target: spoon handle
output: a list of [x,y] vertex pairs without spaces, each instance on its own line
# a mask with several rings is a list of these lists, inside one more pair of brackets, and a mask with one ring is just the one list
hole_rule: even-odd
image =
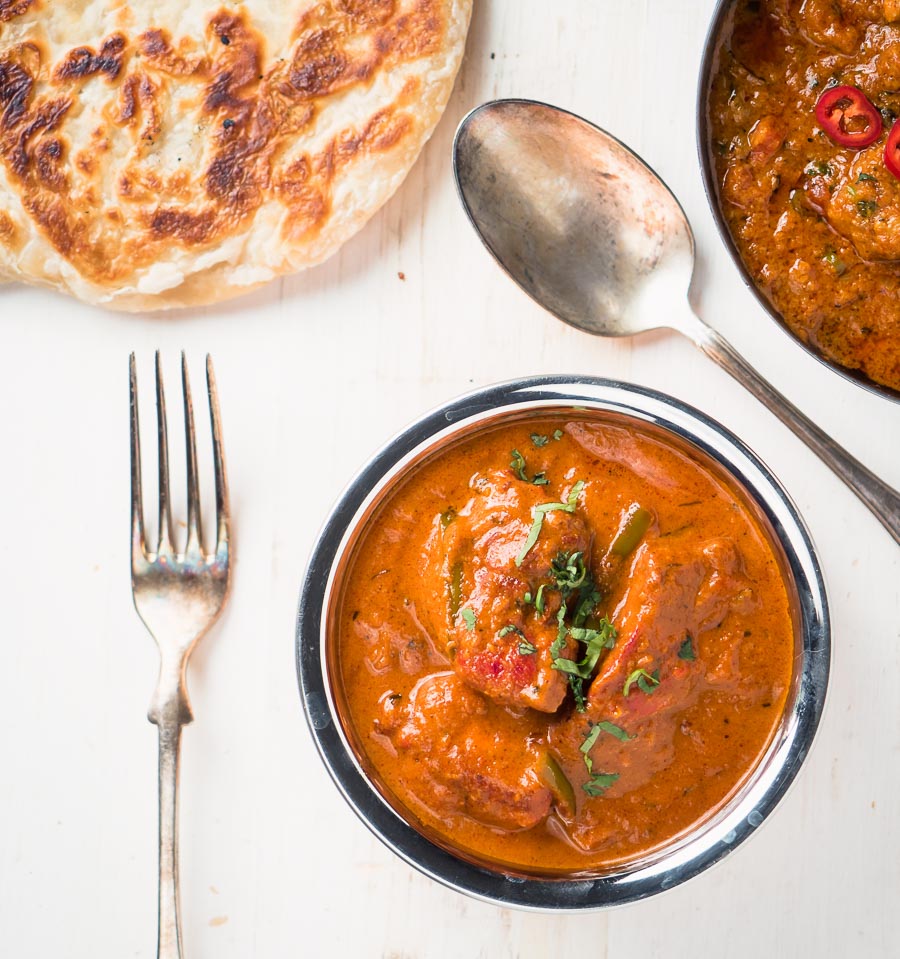
[[691,326],[689,335],[700,349],[729,373],[783,422],[791,431],[805,442],[859,498],[873,513],[900,546],[900,494],[880,479],[846,451],[783,396],[746,362],[722,336],[697,318]]

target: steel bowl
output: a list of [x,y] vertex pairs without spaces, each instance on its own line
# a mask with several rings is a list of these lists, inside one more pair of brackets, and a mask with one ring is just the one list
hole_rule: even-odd
[[721,209],[719,186],[716,175],[709,121],[708,101],[713,75],[717,65],[716,48],[718,40],[739,0],[718,0],[712,18],[705,42],[700,70],[697,97],[697,145],[705,192],[719,233],[739,272],[741,278],[767,312],[796,343],[830,369],[871,392],[895,400],[900,400],[900,391],[874,381],[863,373],[840,365],[827,357],[813,345],[805,341],[792,330],[782,315],[759,288],[741,256]]
[[[830,631],[827,601],[820,567],[811,539],[789,496],[757,457],[739,440],[714,421],[673,398],[640,387],[591,377],[547,376],[518,380],[470,393],[422,417],[375,454],[342,494],[315,544],[301,592],[296,629],[296,659],[301,698],[316,746],[338,789],[362,821],[387,846],[416,869],[451,888],[488,902],[529,909],[590,910],[641,899],[678,885],[722,859],[759,828],[788,789],[808,753],[823,710],[830,667]],[[461,438],[504,421],[557,411],[602,411],[605,416],[628,420],[660,433],[721,473],[738,489],[774,542],[792,600],[796,641],[794,676],[781,724],[759,764],[724,807],[680,838],[634,862],[597,874],[547,878],[476,862],[416,828],[401,806],[367,774],[365,760],[354,748],[352,736],[343,726],[330,655],[329,628],[343,574],[362,528],[389,491],[424,459]]]

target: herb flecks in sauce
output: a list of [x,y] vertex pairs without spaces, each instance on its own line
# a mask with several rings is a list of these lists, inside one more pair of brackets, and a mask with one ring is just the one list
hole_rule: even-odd
[[521,566],[527,554],[536,543],[541,531],[546,513],[559,510],[570,513],[574,512],[578,497],[585,486],[582,480],[573,486],[566,503],[554,502],[537,505],[533,509],[533,523],[525,542],[515,559],[516,566]]
[[529,478],[526,472],[526,462],[523,456],[516,448],[511,451],[511,458],[510,467],[520,480],[535,485],[548,485],[549,481],[543,472],[536,473],[533,477]]
[[626,680],[623,689],[623,696],[627,697],[635,683],[640,691],[646,694],[652,694],[660,683],[660,676],[658,668],[652,674],[641,668],[633,671]]
[[[742,0],[737,0],[716,43],[716,69],[709,86],[710,159],[715,169],[721,211],[750,277],[799,340],[828,361],[893,390],[900,391],[900,145],[896,69],[900,46],[896,21],[877,3],[766,1],[764,16]],[[720,156],[713,144],[724,141],[738,143],[738,149]]]

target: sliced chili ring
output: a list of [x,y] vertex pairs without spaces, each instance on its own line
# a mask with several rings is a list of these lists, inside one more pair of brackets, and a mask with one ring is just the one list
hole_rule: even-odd
[[858,149],[862,149],[874,143],[882,132],[882,119],[879,112],[860,89],[853,86],[843,85],[827,89],[819,99],[815,109],[816,120],[825,133],[838,145]]
[[893,124],[893,125],[888,135],[884,153],[884,159],[885,165],[890,173],[895,177],[900,179],[900,119]]

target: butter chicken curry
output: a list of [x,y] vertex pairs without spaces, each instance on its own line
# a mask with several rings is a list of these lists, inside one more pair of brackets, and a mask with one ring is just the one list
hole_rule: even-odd
[[797,336],[830,361],[855,371],[875,383],[900,392],[900,35],[900,0],[737,0],[718,40],[709,104],[712,157],[717,173],[722,211],[741,256],[755,282]]
[[367,522],[343,576],[332,648],[344,721],[369,773],[410,820],[433,838],[468,857],[535,874],[591,873],[640,856],[678,836],[719,808],[753,769],[779,724],[792,676],[794,633],[787,592],[773,548],[743,499],[715,467],[633,421],[586,413],[517,420],[458,442],[428,460],[390,492]]

